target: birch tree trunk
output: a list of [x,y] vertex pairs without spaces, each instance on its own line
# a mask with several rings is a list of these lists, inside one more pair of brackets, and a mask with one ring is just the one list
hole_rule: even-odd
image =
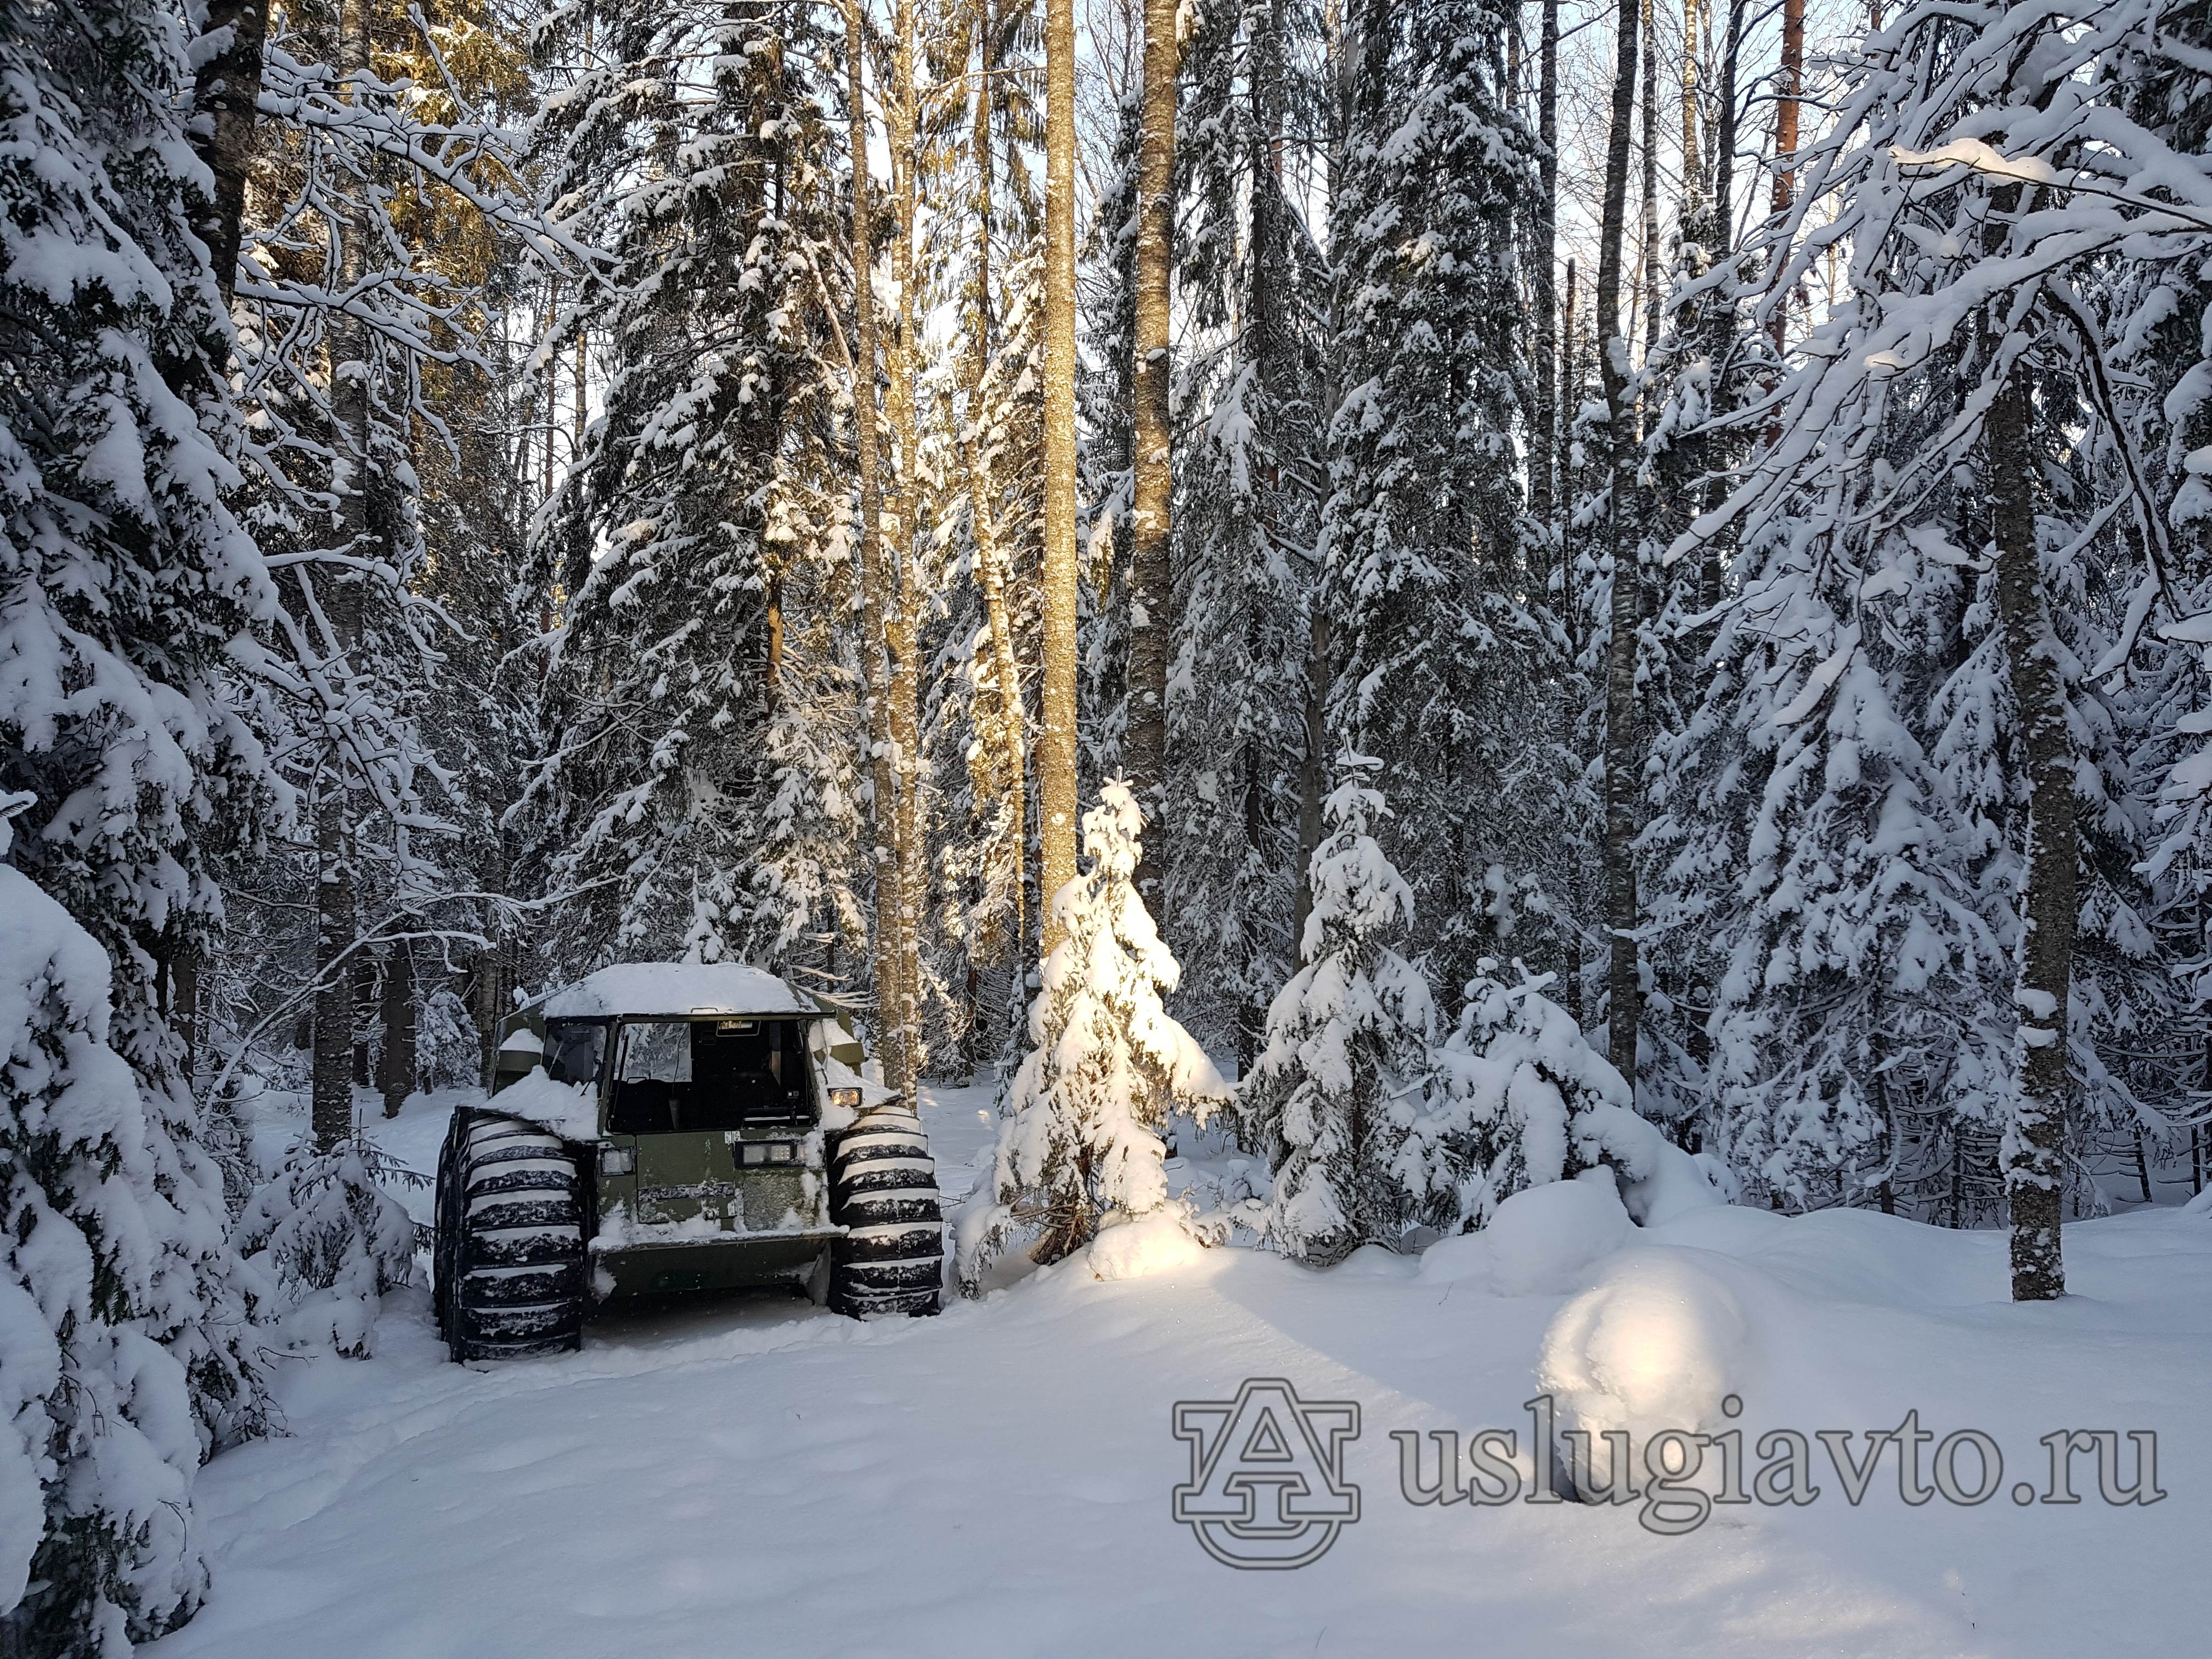
[[1628,392],[1632,366],[1620,308],[1628,166],[1638,72],[1639,0],[1618,0],[1617,52],[1604,181],[1595,302],[1601,382],[1607,406],[1611,489],[1606,539],[1612,568],[1605,744],[1607,925],[1610,935],[1608,1057],[1634,1090],[1641,1000],[1638,942],[1638,905],[1633,854],[1639,778],[1636,674],[1641,597],[1635,540],[1628,534],[1628,516],[1636,482],[1635,410]]
[[2002,1146],[2010,1216],[2012,1292],[2014,1301],[2050,1300],[2064,1294],[2061,1226],[2063,1140],[2069,1082],[2066,1039],[2072,951],[2078,910],[2074,767],[2057,641],[2039,568],[2033,500],[2030,396],[2024,370],[2016,367],[1990,406],[1984,431],[2000,611],[2030,787],[2027,872],[2021,899],[2014,1000],[2019,1011],[2015,1089]]
[[1042,571],[1042,720],[1036,750],[1039,802],[1041,902],[1048,908],[1041,931],[1040,952],[1047,955],[1058,943],[1060,930],[1048,914],[1053,897],[1076,873],[1077,748],[1075,326],[1075,148],[1073,0],[1046,0],[1047,252],[1044,286],[1043,487]]
[[1657,349],[1662,313],[1662,262],[1661,252],[1657,162],[1658,100],[1657,58],[1654,30],[1654,0],[1641,0],[1643,35],[1641,143],[1644,332],[1646,360]]
[[1680,70],[1681,188],[1681,228],[1686,239],[1704,241],[1703,173],[1699,137],[1700,73],[1699,46],[1700,0],[1683,0],[1683,47]]
[[[1138,162],[1137,232],[1133,252],[1133,501],[1126,768],[1132,791],[1150,821],[1160,824],[1165,781],[1165,697],[1171,635],[1170,297],[1177,70],[1176,0],[1143,0],[1142,104]],[[1135,885],[1148,910],[1158,917],[1161,828],[1146,836]]]

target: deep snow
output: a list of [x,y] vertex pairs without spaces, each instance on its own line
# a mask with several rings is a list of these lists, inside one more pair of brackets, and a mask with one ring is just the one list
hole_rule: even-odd
[[[1707,1654],[2028,1655],[2192,1650],[2201,1636],[2202,1556],[2212,1510],[2212,1216],[2146,1211],[2069,1229],[2069,1297],[2052,1307],[2007,1303],[2002,1234],[1954,1234],[1859,1212],[1794,1219],[1728,1207],[1665,1222],[1577,1275],[1588,1323],[1613,1335],[1574,1348],[1566,1294],[1498,1295],[1478,1241],[1458,1241],[1430,1265],[1364,1252],[1326,1274],[1245,1249],[1214,1249],[1161,1274],[1103,1282],[1074,1261],[932,1320],[858,1324],[777,1296],[601,1318],[580,1355],[471,1370],[445,1362],[418,1291],[389,1300],[374,1359],[297,1361],[280,1385],[289,1435],[222,1455],[201,1474],[197,1511],[214,1530],[215,1593],[195,1623],[151,1650],[162,1659],[403,1656],[978,1655]],[[1399,1495],[1394,1429],[1516,1429],[1541,1369],[1572,1386],[1572,1359],[1667,1368],[1684,1339],[1669,1298],[1703,1319],[1722,1306],[1737,1316],[1692,1393],[1724,1370],[1752,1427],[1886,1429],[1912,1407],[1936,1433],[1972,1426],[1996,1436],[2014,1472],[2042,1480],[2041,1435],[2063,1427],[2157,1430],[2161,1504],[2108,1509],[2083,1458],[2078,1508],[1902,1506],[1887,1461],[1864,1508],[1846,1505],[1818,1446],[1811,1507],[1723,1510],[1690,1536],[1654,1537],[1626,1507],[1413,1508]],[[1284,1376],[1308,1398],[1358,1400],[1365,1419],[1347,1457],[1364,1510],[1324,1559],[1297,1572],[1237,1572],[1215,1564],[1169,1513],[1190,1456],[1170,1425],[1175,1400],[1226,1397],[1251,1376]],[[987,1092],[938,1091],[926,1110],[942,1165],[988,1158]],[[421,1102],[374,1133],[402,1160],[428,1169],[450,1100]]]

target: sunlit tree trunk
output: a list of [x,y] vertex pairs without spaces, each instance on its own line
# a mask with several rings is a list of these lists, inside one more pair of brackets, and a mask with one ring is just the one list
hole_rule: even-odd
[[994,9],[991,0],[978,0],[976,9],[978,82],[974,109],[973,152],[975,173],[975,321],[965,361],[969,425],[964,447],[977,577],[984,604],[998,702],[995,737],[1012,868],[1008,877],[1013,909],[1011,926],[1012,949],[1018,960],[1025,939],[1024,849],[1026,839],[1024,712],[1018,664],[1006,598],[1006,553],[999,537],[990,450],[978,428],[984,375],[994,349],[993,267],[994,141],[992,118],[995,95],[990,76]]
[[901,964],[902,869],[896,851],[896,791],[890,714],[890,697],[884,647],[888,579],[883,544],[884,514],[876,390],[878,332],[872,276],[873,241],[864,76],[866,47],[864,0],[846,0],[848,136],[852,172],[851,236],[855,307],[854,422],[860,498],[859,527],[863,639],[860,660],[869,736],[875,933],[872,969],[876,988],[878,1060],[887,1083],[902,1072],[897,1050],[898,975]]
[[[1036,754],[1040,816],[1041,899],[1044,904],[1076,873],[1077,748],[1075,326],[1075,46],[1073,0],[1046,0],[1046,133],[1047,173],[1043,419],[1042,717]],[[1060,931],[1047,914],[1040,946],[1046,954],[1057,944]]]
[[891,84],[886,102],[896,224],[891,253],[898,305],[890,349],[887,407],[898,458],[897,484],[885,540],[892,562],[886,596],[885,644],[889,660],[891,736],[896,754],[896,805],[895,852],[899,900],[896,1015],[898,1076],[890,1086],[910,1092],[921,1063],[919,945],[926,875],[920,807],[921,761],[916,634],[920,605],[917,528],[921,505],[917,391],[920,349],[915,300],[918,149],[915,65],[915,0],[901,0],[895,9]]

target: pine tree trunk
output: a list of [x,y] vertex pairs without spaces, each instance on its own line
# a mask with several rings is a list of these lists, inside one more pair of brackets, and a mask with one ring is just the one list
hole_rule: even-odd
[[213,193],[195,228],[208,246],[210,264],[226,308],[234,300],[258,99],[262,87],[269,0],[209,0],[202,42],[222,36],[226,43],[206,59],[196,74],[194,147],[214,178]]
[[417,1017],[416,982],[410,941],[403,939],[394,943],[385,962],[380,1010],[381,1033],[377,1080],[386,1118],[397,1117],[406,1098],[419,1086],[416,1058]]
[[[1178,47],[1176,0],[1143,0],[1143,99],[1138,161],[1137,231],[1133,255],[1133,506],[1126,765],[1128,784],[1150,823],[1161,824],[1165,781],[1165,699],[1171,635],[1170,301]],[[1147,837],[1135,884],[1154,917],[1159,916],[1160,829]]]
[[[1077,605],[1075,374],[1074,95],[1075,49],[1073,0],[1046,0],[1046,132],[1047,172],[1043,418],[1042,716],[1036,753],[1040,819],[1040,901],[1045,907],[1076,872],[1077,760]],[[1041,931],[1040,954],[1049,954],[1061,932],[1047,914]]]
[[896,1018],[901,1002],[898,979],[901,963],[902,871],[896,851],[896,791],[890,714],[890,696],[884,635],[889,585],[882,544],[884,513],[875,385],[878,342],[872,276],[873,248],[864,77],[866,46],[863,0],[846,0],[848,133],[852,171],[851,237],[855,311],[855,356],[853,392],[860,503],[859,532],[864,634],[860,659],[870,748],[875,934],[872,967],[876,992],[878,1059],[887,1083],[898,1071]]
[[2016,368],[1990,405],[1984,432],[2000,611],[2030,788],[2027,872],[2021,900],[2015,1000],[2020,1017],[2015,1092],[2002,1152],[2010,1212],[2013,1299],[2020,1302],[2055,1298],[2064,1292],[2061,1231],[2063,1141],[2069,1085],[2066,1038],[2072,950],[2078,908],[2074,768],[2057,641],[2040,571],[2034,524],[2030,396],[2024,370]]
[[921,489],[916,379],[920,358],[915,296],[917,112],[915,76],[915,0],[901,0],[896,9],[892,81],[887,108],[896,221],[892,254],[898,301],[890,352],[887,406],[898,455],[898,482],[886,538],[893,585],[887,592],[886,648],[889,658],[891,735],[896,757],[896,811],[894,851],[899,900],[896,1018],[897,1075],[889,1085],[910,1096],[921,1063],[919,942],[926,876],[920,808],[921,762],[916,626],[920,599],[917,563]]
[[1641,1000],[1637,928],[1639,918],[1633,848],[1640,778],[1638,761],[1636,667],[1642,608],[1637,544],[1628,525],[1637,472],[1633,404],[1627,390],[1632,368],[1620,308],[1628,167],[1638,71],[1639,0],[1618,0],[1616,73],[1613,91],[1601,212],[1595,325],[1601,338],[1600,374],[1607,408],[1612,492],[1606,539],[1612,568],[1605,738],[1607,926],[1610,936],[1608,1042],[1610,1059],[1634,1091]]

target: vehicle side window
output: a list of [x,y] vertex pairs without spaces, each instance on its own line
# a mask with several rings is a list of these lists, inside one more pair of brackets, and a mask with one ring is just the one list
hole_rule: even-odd
[[547,1073],[556,1083],[592,1085],[599,1080],[605,1055],[607,1034],[606,1026],[594,1023],[564,1023],[548,1025]]

